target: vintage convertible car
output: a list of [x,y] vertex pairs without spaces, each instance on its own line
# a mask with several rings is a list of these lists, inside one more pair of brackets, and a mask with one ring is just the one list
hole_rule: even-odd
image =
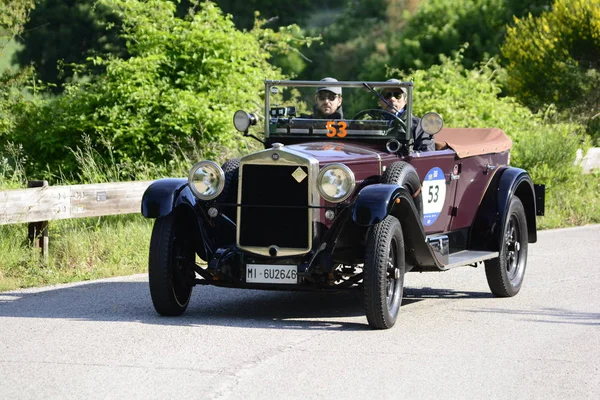
[[[149,284],[153,304],[159,315],[180,315],[188,308],[193,286],[206,284],[239,288],[289,290],[361,290],[364,296],[365,312],[370,327],[387,329],[395,324],[403,297],[404,273],[411,271],[444,271],[460,266],[484,266],[490,290],[499,297],[515,296],[521,288],[526,267],[528,244],[536,242],[536,215],[544,215],[544,186],[534,184],[526,171],[510,166],[511,139],[500,129],[444,128],[440,115],[428,112],[421,120],[411,120],[413,87],[412,82],[341,82],[327,85],[344,89],[344,100],[355,99],[359,105],[367,97],[372,105],[382,100],[381,89],[405,89],[408,100],[405,113],[398,118],[378,108],[359,110],[352,118],[333,120],[296,116],[296,107],[286,105],[286,95],[292,87],[309,99],[322,83],[317,81],[265,81],[264,138],[265,149],[219,165],[212,161],[202,161],[193,166],[187,179],[162,179],[153,183],[143,195],[142,214],[155,220],[149,252]],[[413,132],[415,121],[426,133],[434,135],[436,151],[413,152]],[[260,118],[240,110],[234,115],[234,127],[252,137],[248,131]],[[359,93],[353,97],[345,93],[352,88]]]

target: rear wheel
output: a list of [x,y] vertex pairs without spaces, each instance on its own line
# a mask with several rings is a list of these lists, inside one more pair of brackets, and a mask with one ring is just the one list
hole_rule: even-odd
[[194,262],[195,253],[190,239],[184,235],[181,228],[176,223],[176,219],[172,214],[156,219],[151,238],[149,260],[149,282],[151,297],[155,308],[158,313],[165,316],[177,316],[182,314],[188,306],[195,277],[192,267]]
[[388,216],[380,223],[370,228],[367,234],[367,241],[364,271],[364,282],[363,286],[366,314],[369,325],[377,329],[387,329],[392,327],[396,321],[402,300],[403,293],[405,266],[404,243],[400,222],[394,216]]
[[502,234],[502,240],[498,258],[485,261],[485,267],[487,280],[492,293],[500,297],[512,297],[518,293],[522,285],[526,266],[528,243],[527,225],[525,211],[522,203],[519,198],[515,196],[511,201]]

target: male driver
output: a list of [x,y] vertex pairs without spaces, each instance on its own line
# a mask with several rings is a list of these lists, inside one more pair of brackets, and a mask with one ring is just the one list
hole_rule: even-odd
[[[403,116],[407,100],[407,90],[403,87],[397,87],[393,88],[384,88],[381,93],[382,97],[388,102],[386,103],[380,99],[379,104],[381,108],[399,117]],[[414,151],[435,151],[435,146],[434,141],[432,136],[424,132],[424,131],[420,123],[421,119],[413,115],[411,122],[411,129],[414,140]],[[389,79],[385,82],[396,83],[402,83],[397,79]]]
[[[310,118],[321,119],[343,119],[343,112],[341,107],[342,101],[342,91],[341,87],[329,86],[324,86],[322,87],[318,87],[315,94],[315,105],[313,114],[309,116]],[[338,82],[338,79],[327,77],[320,80],[325,84],[329,82]]]

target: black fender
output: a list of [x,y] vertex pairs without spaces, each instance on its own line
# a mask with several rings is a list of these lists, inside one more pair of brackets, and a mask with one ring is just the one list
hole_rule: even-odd
[[187,234],[195,237],[196,251],[203,260],[208,261],[212,258],[216,250],[226,244],[235,243],[235,224],[226,216],[221,213],[215,218],[209,218],[204,210],[203,205],[193,194],[189,188],[187,179],[181,178],[166,178],[155,181],[147,188],[142,198],[142,215],[148,218],[157,218],[168,215],[174,212],[177,213],[178,223],[185,224]]
[[355,223],[362,226],[372,226],[382,221],[389,215],[394,215],[401,223],[409,264],[425,267],[440,267],[436,261],[431,249],[426,240],[426,236],[419,211],[415,205],[413,198],[409,191],[401,186],[393,184],[373,184],[362,189],[355,200],[352,218]]
[[358,194],[354,204],[352,217],[355,223],[362,226],[372,226],[384,220],[389,215],[402,188],[401,186],[394,184],[373,184],[363,188]]
[[166,178],[160,179],[154,182],[147,188],[142,197],[141,210],[143,216],[147,218],[156,218],[170,214],[180,203],[185,203],[194,208],[198,200],[191,192],[187,184],[189,180],[182,178]]
[[519,197],[525,209],[528,232],[528,243],[535,243],[537,239],[536,204],[536,193],[530,176],[525,170],[513,167],[508,167],[497,170],[486,191],[472,225],[469,243],[469,248],[473,250],[480,250],[497,251],[500,247],[502,231],[506,221],[508,209],[513,196]]

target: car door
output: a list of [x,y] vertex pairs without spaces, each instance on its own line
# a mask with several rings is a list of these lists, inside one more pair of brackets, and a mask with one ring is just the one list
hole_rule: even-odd
[[429,234],[448,231],[452,225],[452,220],[455,213],[455,203],[456,183],[459,173],[457,160],[455,151],[449,150],[442,150],[437,151],[418,153],[407,157],[406,161],[413,165],[416,169],[422,184],[423,218],[422,222],[426,233]]

